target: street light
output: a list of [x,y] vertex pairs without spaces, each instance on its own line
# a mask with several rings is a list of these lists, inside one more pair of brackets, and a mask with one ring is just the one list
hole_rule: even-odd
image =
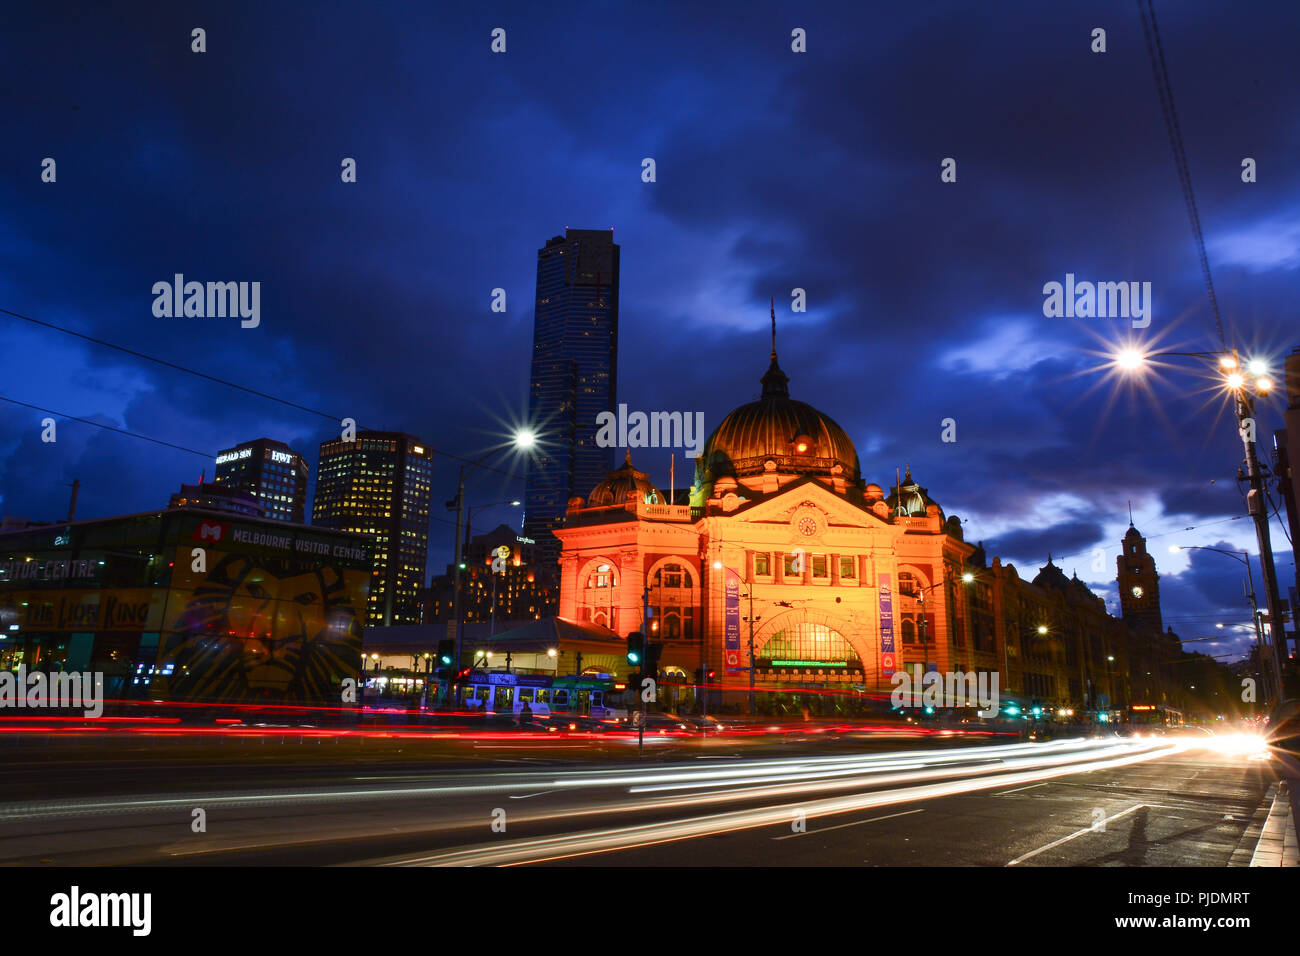
[[1285,620],[1278,587],[1271,540],[1264,471],[1256,453],[1254,397],[1270,395],[1274,384],[1267,376],[1268,363],[1256,357],[1245,364],[1245,372],[1254,377],[1252,382],[1242,370],[1242,364],[1235,349],[1212,352],[1160,352],[1145,354],[1135,349],[1126,349],[1116,360],[1116,365],[1131,370],[1143,369],[1153,357],[1178,356],[1217,360],[1216,371],[1226,392],[1231,395],[1245,456],[1245,471],[1238,470],[1238,481],[1248,483],[1247,510],[1255,525],[1268,617],[1277,673],[1276,702],[1285,697],[1281,651],[1286,639]]
[[[748,655],[749,659],[749,689],[748,710],[751,717],[755,714],[755,663],[754,626],[756,619],[754,615],[754,609],[753,582],[747,582],[748,598],[750,607],[748,619],[749,627]],[[713,560],[712,564],[713,570],[724,570],[724,563],[720,560]],[[727,568],[737,575],[738,579],[742,576],[733,569]]]
[[[463,602],[461,590],[461,573],[465,568],[462,547],[462,523],[465,518],[464,497],[466,475],[502,449],[494,448],[478,458],[460,465],[458,479],[458,490],[455,498],[446,503],[448,510],[456,510],[456,516],[453,599],[455,604],[456,642],[456,669],[460,667],[463,649]],[[531,450],[537,443],[537,437],[531,429],[524,428],[516,431],[510,444],[517,451]],[[518,500],[512,500],[511,504],[518,506]],[[468,534],[468,520],[464,525]]]

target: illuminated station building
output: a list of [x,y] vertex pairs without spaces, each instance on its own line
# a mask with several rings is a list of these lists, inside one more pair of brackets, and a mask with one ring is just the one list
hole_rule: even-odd
[[[672,503],[628,457],[584,498],[571,498],[561,528],[559,619],[607,632],[611,644],[642,627],[644,600],[650,608],[649,634],[664,645],[660,661],[661,701],[670,706],[698,706],[698,684],[711,686],[707,705],[742,707],[749,685],[749,646],[752,628],[754,681],[762,710],[767,691],[807,691],[805,702],[863,693],[889,692],[895,670],[1000,671],[1001,694],[1041,702],[1043,708],[1108,710],[1127,707],[1130,699],[1163,701],[1162,656],[1153,653],[1145,686],[1130,685],[1127,669],[1132,626],[1108,614],[1101,598],[1049,562],[1031,582],[963,538],[961,521],[948,515],[908,473],[886,488],[864,480],[854,443],[831,417],[790,396],[788,378],[779,365],[774,344],[759,398],[732,411],[709,437],[698,460],[688,502]],[[1173,634],[1168,656],[1182,653]]]

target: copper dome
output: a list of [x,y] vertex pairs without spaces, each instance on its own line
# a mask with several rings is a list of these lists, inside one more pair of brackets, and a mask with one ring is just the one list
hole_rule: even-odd
[[765,473],[831,475],[839,465],[841,477],[851,484],[859,481],[860,467],[855,446],[841,427],[828,416],[807,404],[789,397],[788,378],[778,365],[774,332],[770,366],[762,380],[763,389],[759,400],[743,405],[731,412],[709,436],[697,461],[697,484],[703,485],[725,476],[746,477]]
[[628,450],[622,467],[609,473],[592,491],[587,503],[591,507],[622,506],[630,499],[649,504],[663,503],[664,499],[661,493],[649,480],[647,474],[634,468]]

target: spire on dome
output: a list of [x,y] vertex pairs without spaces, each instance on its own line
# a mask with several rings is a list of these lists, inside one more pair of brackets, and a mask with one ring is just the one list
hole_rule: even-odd
[[772,344],[769,368],[761,380],[762,388],[761,398],[789,398],[788,377],[781,369],[778,363],[775,341],[776,329],[774,302],[774,297],[771,301],[771,332]]
[[777,357],[775,341],[776,335],[776,325],[774,305],[774,297],[770,299],[771,319],[771,361],[775,362]]

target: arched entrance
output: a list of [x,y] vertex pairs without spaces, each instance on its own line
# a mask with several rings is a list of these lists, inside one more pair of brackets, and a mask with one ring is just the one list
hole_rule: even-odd
[[862,695],[867,674],[874,673],[876,665],[860,637],[853,636],[853,623],[845,617],[809,609],[796,609],[780,615],[768,622],[755,635],[755,686],[767,692],[757,695],[756,710],[778,716],[845,716],[863,713],[865,706]]

